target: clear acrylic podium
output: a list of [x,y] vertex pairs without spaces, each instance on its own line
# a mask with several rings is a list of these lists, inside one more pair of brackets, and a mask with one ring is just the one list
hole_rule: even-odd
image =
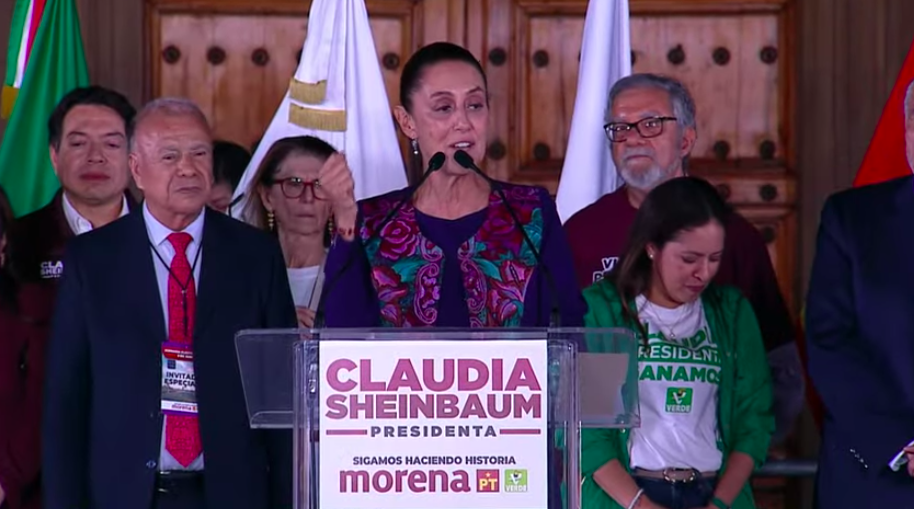
[[[543,509],[580,508],[580,496],[579,486],[580,427],[625,428],[638,426],[637,340],[629,330],[577,328],[481,329],[385,329],[243,330],[236,335],[236,348],[249,418],[252,428],[293,430],[293,509],[385,509],[389,507],[451,509]],[[578,344],[586,344],[586,352],[579,352]]]

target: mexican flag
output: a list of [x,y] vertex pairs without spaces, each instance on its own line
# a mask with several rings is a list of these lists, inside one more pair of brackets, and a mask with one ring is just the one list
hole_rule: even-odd
[[16,0],[9,44],[6,75],[2,91],[2,116],[8,119],[3,137],[0,141],[0,184],[9,195],[15,214],[20,216],[36,210],[47,203],[60,185],[52,169],[48,150],[47,127],[48,118],[61,97],[74,88],[88,85],[89,81],[75,0]]

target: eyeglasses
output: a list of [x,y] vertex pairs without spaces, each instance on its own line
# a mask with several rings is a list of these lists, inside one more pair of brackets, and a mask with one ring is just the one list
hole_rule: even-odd
[[604,127],[607,137],[612,142],[619,143],[627,140],[633,128],[637,131],[640,136],[645,139],[657,137],[663,133],[664,122],[669,121],[678,121],[676,117],[657,116],[659,117],[648,117],[633,123],[617,122],[607,123]]
[[279,184],[282,192],[285,197],[289,199],[297,199],[303,196],[306,192],[309,188],[311,192],[311,197],[315,200],[320,200],[322,201],[326,199],[326,194],[321,187],[319,180],[306,181],[298,177],[290,177],[290,178],[275,180],[269,184]]

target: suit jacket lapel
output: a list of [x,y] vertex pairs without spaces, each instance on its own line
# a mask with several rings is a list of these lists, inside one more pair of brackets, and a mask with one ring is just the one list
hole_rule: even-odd
[[223,225],[222,220],[235,220],[216,216],[217,213],[207,208],[205,212],[202,240],[201,268],[197,296],[194,338],[195,343],[206,337],[205,333],[216,317],[221,293],[225,291],[229,291],[223,283],[229,283],[237,277],[232,274],[230,263],[231,256],[225,254],[231,252],[232,247],[224,242],[225,237],[220,231]]
[[[867,271],[868,286],[874,292],[859,297],[868,299],[866,307],[871,310],[881,323],[878,329],[889,342],[886,346],[888,352],[892,352],[886,360],[893,368],[886,371],[903,378],[898,385],[903,388],[914,387],[914,370],[910,370],[910,361],[914,356],[914,350],[909,339],[914,336],[914,317],[911,312],[914,308],[914,294],[910,290],[914,283],[914,237],[910,233],[914,224],[914,180],[909,178],[899,188],[895,198],[895,212],[883,225],[873,224],[873,229],[880,232],[878,238],[884,240],[867,246],[869,252],[865,258],[871,267]],[[909,394],[905,401],[914,400],[914,394]]]
[[130,251],[129,259],[136,260],[135,269],[129,272],[135,280],[134,284],[128,284],[126,288],[135,288],[139,291],[127,292],[130,297],[137,300],[134,309],[138,310],[138,317],[142,324],[141,330],[147,331],[150,340],[159,345],[167,340],[167,332],[158,283],[154,264],[159,262],[153,255],[151,250],[148,231],[141,208],[137,208],[126,219],[135,223],[134,227],[129,229],[132,233],[128,247]]

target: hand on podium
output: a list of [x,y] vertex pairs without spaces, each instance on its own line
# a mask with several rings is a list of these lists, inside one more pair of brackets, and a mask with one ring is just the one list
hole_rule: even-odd
[[892,470],[897,472],[901,470],[902,466],[906,466],[908,475],[914,478],[914,441],[910,441],[908,445],[901,450],[889,463],[888,465]]
[[907,472],[909,476],[914,477],[914,446],[909,446],[904,448],[904,452],[907,459]]
[[315,319],[316,312],[308,307],[299,306],[295,308],[298,322],[301,327],[308,329],[313,328]]

